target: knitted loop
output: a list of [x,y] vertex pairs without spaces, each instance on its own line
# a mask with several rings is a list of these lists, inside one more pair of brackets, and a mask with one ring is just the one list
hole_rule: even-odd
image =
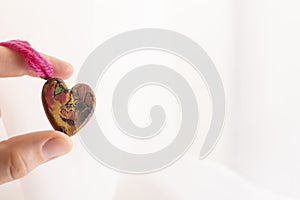
[[35,50],[32,48],[28,42],[20,40],[11,40],[9,41],[0,43],[0,46],[3,46],[13,50],[19,53],[24,57],[25,61],[36,73],[38,75],[42,78],[47,79],[52,78],[54,75],[54,71],[52,65]]

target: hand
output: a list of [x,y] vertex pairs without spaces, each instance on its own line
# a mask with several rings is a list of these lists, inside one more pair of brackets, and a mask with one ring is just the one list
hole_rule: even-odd
[[[68,136],[58,131],[48,130],[50,131],[43,131],[16,136],[4,141],[0,141],[0,184],[8,182],[22,177],[41,164],[65,154],[71,150],[72,146],[72,142]],[[4,47],[0,47],[0,77],[8,77],[28,75],[38,77],[29,66],[27,66],[22,56],[15,52]],[[55,77],[58,77],[64,79],[68,78],[73,72],[73,67],[69,64],[53,57],[42,54],[42,56],[48,60],[52,64],[54,68]]]

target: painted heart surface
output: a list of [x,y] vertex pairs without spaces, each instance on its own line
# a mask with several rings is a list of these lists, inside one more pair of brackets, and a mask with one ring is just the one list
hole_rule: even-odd
[[48,118],[50,122],[54,129],[63,132],[68,135],[71,136],[78,132],[90,119],[94,111],[96,105],[96,101],[94,93],[88,85],[84,84],[79,84],[75,85],[72,89],[68,89],[64,81],[58,78],[52,78],[47,80],[43,87],[42,94],[42,100],[45,111]]

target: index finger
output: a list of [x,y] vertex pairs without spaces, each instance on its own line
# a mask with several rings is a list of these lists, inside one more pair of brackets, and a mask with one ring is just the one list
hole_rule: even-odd
[[[0,77],[14,77],[18,76],[29,75],[34,77],[38,77],[38,75],[32,70],[30,66],[27,65],[23,57],[23,56],[16,52],[5,47],[0,47]],[[54,71],[54,76],[63,79],[65,79],[71,76],[73,72],[73,68],[72,65],[66,62],[54,57],[44,54],[41,53],[42,56],[52,64]]]

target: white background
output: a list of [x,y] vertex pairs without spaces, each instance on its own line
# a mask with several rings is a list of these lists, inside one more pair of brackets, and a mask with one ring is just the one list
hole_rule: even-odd
[[[11,39],[25,39],[40,51],[63,58],[72,63],[76,69],[75,74],[66,83],[70,85],[75,84],[76,74],[91,51],[104,41],[117,34],[133,29],[151,27],[169,29],[182,33],[197,42],[208,54],[216,65],[224,84],[227,101],[227,116],[222,138],[214,151],[206,160],[198,161],[199,146],[193,145],[187,155],[172,167],[153,175],[133,176],[119,174],[97,163],[84,149],[76,136],[74,137],[74,149],[69,155],[41,166],[22,180],[0,186],[0,199],[131,199],[260,199],[300,198],[300,144],[299,106],[300,98],[299,85],[300,63],[299,58],[300,36],[300,3],[296,0],[188,0],[184,1],[174,0],[144,0],[76,1],[0,0],[0,41]],[[45,117],[40,100],[40,91],[44,81],[26,77],[14,79],[0,80],[0,107],[5,128],[1,133],[3,138],[17,134],[51,128]]]

